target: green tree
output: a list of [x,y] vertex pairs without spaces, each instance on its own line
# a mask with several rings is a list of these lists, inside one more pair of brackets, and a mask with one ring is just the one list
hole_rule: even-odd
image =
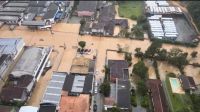
[[84,25],[86,23],[85,19],[81,19],[80,22],[81,25]]
[[192,58],[198,57],[197,56],[198,52],[196,51],[194,51],[190,54]]
[[128,63],[130,67],[132,64],[132,57],[131,53],[125,52],[125,56],[124,58]]
[[108,66],[106,65],[104,66],[105,74],[104,81],[109,81],[110,79],[110,73],[109,75],[110,70]]
[[131,99],[131,105],[135,107],[137,106],[136,96],[133,96],[132,94]]
[[133,70],[132,72],[140,77],[140,78],[145,79],[147,78],[147,75],[148,69],[145,65],[143,61],[140,61],[138,62],[134,65]]
[[135,55],[136,57],[140,57],[143,58],[143,54],[144,55],[142,51],[141,53],[141,48],[136,48],[135,51],[136,52]]
[[130,17],[132,20],[137,20],[137,16],[133,15]]
[[162,50],[158,50],[156,57],[156,59],[163,61],[165,61],[167,58],[167,50],[165,49],[160,49]]
[[159,52],[160,48],[162,45],[162,43],[158,40],[156,40],[152,42],[150,46],[149,46],[145,52],[145,56],[149,58],[154,58],[155,54]]
[[195,112],[199,112],[200,108],[199,104],[200,106],[200,95],[195,94],[191,94],[190,97],[192,102],[193,110]]
[[146,95],[142,97],[141,104],[142,107],[147,108],[149,107],[149,97]]
[[177,48],[172,48],[168,54],[168,63],[172,64],[172,65],[176,66],[180,69],[182,70],[185,65],[189,63],[188,62],[187,57],[188,53],[184,53],[181,49]]
[[144,37],[144,35],[142,27],[138,25],[134,25],[131,29],[131,32],[136,35],[134,36],[137,38],[138,37],[139,38]]
[[147,18],[145,17],[147,16],[142,15],[140,16],[138,16],[137,21],[138,26],[139,25],[145,23]]
[[84,41],[79,41],[78,45],[79,43],[79,45],[82,49],[86,46],[86,42]]
[[110,94],[110,83],[107,81],[103,81],[105,82],[101,84],[100,87],[100,93],[101,93],[106,97],[108,97]]
[[147,88],[144,80],[139,80],[137,83],[137,87],[136,85],[137,89],[137,93],[141,95],[141,96],[145,96],[147,93]]
[[124,28],[120,30],[119,35],[119,36],[124,37],[129,36],[128,31],[128,29]]

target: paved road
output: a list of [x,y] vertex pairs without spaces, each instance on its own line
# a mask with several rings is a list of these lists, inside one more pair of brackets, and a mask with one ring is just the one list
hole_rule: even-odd
[[[93,95],[92,97],[91,108],[90,112],[94,112],[96,111],[93,111],[93,105],[95,105],[96,103],[97,107],[97,111],[96,112],[102,112],[103,108],[103,97],[98,91],[98,93]],[[101,84],[100,79],[95,80],[97,81],[99,85]],[[98,87],[99,89],[99,86]]]

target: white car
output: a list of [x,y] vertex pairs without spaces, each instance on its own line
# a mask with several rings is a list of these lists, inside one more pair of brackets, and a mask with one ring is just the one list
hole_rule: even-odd
[[98,83],[96,81],[94,86],[97,87],[98,85]]
[[98,87],[94,87],[94,92],[95,94],[98,93]]

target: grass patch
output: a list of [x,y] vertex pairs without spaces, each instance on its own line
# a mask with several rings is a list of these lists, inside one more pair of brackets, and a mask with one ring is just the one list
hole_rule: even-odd
[[[175,112],[179,112],[183,109],[185,110],[186,108],[190,110],[189,108],[190,108],[192,103],[190,98],[189,95],[185,94],[180,94],[172,93],[172,90],[169,79],[169,76],[167,76],[166,79],[165,84],[166,82],[168,93],[169,91],[169,94],[172,104],[174,111]],[[189,110],[188,112],[190,112]]]
[[118,10],[119,12],[119,16],[122,17],[130,18],[134,16],[137,17],[141,15],[142,15],[143,11],[143,1],[126,1],[122,2],[119,2],[119,6]]

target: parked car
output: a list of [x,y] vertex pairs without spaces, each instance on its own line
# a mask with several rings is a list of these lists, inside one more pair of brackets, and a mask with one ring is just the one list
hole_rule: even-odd
[[98,92],[98,87],[96,85],[94,88],[94,93],[97,94]]
[[98,83],[96,81],[94,86],[97,87],[98,85]]
[[93,111],[96,112],[97,110],[97,105],[95,103],[93,106]]

